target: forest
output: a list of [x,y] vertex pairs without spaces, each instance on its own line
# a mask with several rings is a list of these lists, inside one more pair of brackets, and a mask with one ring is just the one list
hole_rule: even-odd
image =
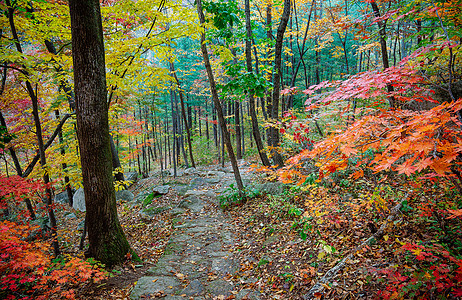
[[241,1],[207,0],[184,1],[168,0],[0,0],[0,299],[459,299],[462,295],[462,0],[247,0]]

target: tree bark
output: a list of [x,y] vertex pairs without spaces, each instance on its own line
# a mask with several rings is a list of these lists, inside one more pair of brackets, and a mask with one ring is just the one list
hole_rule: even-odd
[[[226,145],[227,150],[232,166],[238,190],[239,195],[244,198],[244,188],[237,163],[237,161],[232,146],[228,129],[226,127],[225,119],[224,119],[222,107],[219,99],[215,81],[209,59],[205,38],[205,32],[201,32],[201,50],[204,60],[205,67],[207,72],[211,90],[212,96],[216,109],[219,122],[220,123],[223,140]],[[203,13],[201,0],[197,0],[197,9],[199,17],[200,23],[203,26],[205,22],[205,18]]]
[[184,97],[179,80],[176,74],[175,69],[173,62],[171,62],[170,65],[171,71],[176,81],[178,88],[180,96],[180,101],[181,109],[184,125],[185,131],[186,131],[189,154],[191,161],[192,167],[196,167],[192,151],[191,134],[190,125],[191,123],[187,120],[185,107],[184,102]]
[[131,250],[118,219],[112,175],[112,163],[108,116],[108,108],[103,35],[99,0],[69,0],[71,24],[76,105],[77,125],[77,133],[79,145],[86,205],[86,216],[88,229],[89,245],[88,254],[108,266],[112,266],[122,262]]
[[[282,62],[282,50],[284,34],[286,29],[290,14],[290,0],[284,0],[284,8],[280,23],[277,30],[277,34],[275,46],[275,53],[273,75],[273,91],[272,98],[271,117],[274,123],[278,118],[279,101],[280,93],[281,64]],[[278,166],[278,167],[282,167],[284,163],[281,154],[277,151],[277,147],[279,147],[279,131],[276,127],[272,126],[270,130],[271,145],[272,147],[271,151],[274,164]]]
[[[269,167],[271,165],[265,151],[261,137],[260,131],[258,126],[258,122],[255,109],[255,100],[254,95],[252,89],[249,92],[249,113],[251,117],[252,128],[252,132],[262,164]],[[245,8],[246,30],[246,40],[245,49],[247,72],[253,72],[252,68],[251,47],[252,32],[250,20],[250,0],[245,0]]]

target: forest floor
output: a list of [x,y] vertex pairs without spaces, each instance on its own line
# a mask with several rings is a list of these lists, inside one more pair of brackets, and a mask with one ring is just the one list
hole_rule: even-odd
[[[402,245],[407,242],[442,240],[442,236],[438,225],[423,218],[415,218],[414,208],[431,202],[429,193],[419,198],[407,199],[408,192],[398,180],[388,184],[381,183],[375,178],[346,183],[341,180],[334,180],[323,186],[317,185],[290,188],[277,183],[267,185],[274,177],[255,173],[248,163],[240,162],[247,185],[251,182],[260,190],[250,199],[240,204],[234,190],[228,187],[233,181],[229,166],[223,169],[219,166],[199,167],[197,173],[185,174],[181,169],[177,177],[155,173],[152,177],[140,180],[130,188],[135,196],[134,202],[118,202],[119,218],[129,241],[144,263],[139,263],[128,259],[124,265],[114,268],[108,280],[79,290],[81,299],[216,299],[362,299],[381,298],[377,292],[386,290],[387,267],[402,266],[410,270],[417,269],[417,260],[403,257]],[[60,236],[67,236],[67,251],[77,253],[79,231],[75,229],[84,215],[75,211],[77,218],[67,222]],[[153,191],[154,186],[170,186],[168,194],[160,195]],[[435,186],[432,196],[441,198],[441,190]],[[393,210],[398,204],[401,210]],[[369,239],[375,235],[377,241]],[[61,218],[67,215],[62,211]]]

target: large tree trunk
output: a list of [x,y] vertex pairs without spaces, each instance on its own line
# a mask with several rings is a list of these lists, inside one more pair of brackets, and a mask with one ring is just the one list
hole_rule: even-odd
[[[258,126],[258,122],[255,109],[255,101],[253,91],[249,91],[249,112],[251,117],[252,129],[253,136],[255,140],[260,158],[264,166],[269,166],[271,165],[265,151],[261,137],[260,131]],[[245,0],[245,7],[246,29],[246,43],[245,50],[246,60],[247,72],[252,72],[251,44],[252,32],[250,20],[250,0]]]
[[[290,14],[290,0],[284,0],[284,8],[280,23],[277,30],[277,34],[275,46],[275,53],[273,75],[273,91],[272,98],[271,117],[274,123],[278,119],[278,115],[280,91],[281,66],[282,58],[282,50],[284,34],[286,29]],[[279,146],[279,130],[274,126],[270,128],[270,136],[272,149],[271,152],[274,164],[278,166],[278,167],[282,167],[284,163],[281,154],[276,150]]]
[[99,0],[69,0],[70,7],[75,89],[77,125],[77,133],[79,145],[86,205],[86,216],[89,240],[89,255],[109,266],[120,263],[131,250],[118,219],[112,175],[112,163],[110,139],[108,120],[108,110],[105,67],[104,46]]
[[[211,90],[212,96],[216,109],[219,122],[220,123],[223,140],[226,145],[227,150],[232,166],[238,190],[240,196],[243,197],[244,195],[244,187],[241,178],[240,173],[235,155],[232,146],[228,129],[227,129],[225,121],[221,104],[219,100],[218,93],[216,89],[216,85],[209,59],[206,44],[205,38],[205,34],[203,31],[201,34],[201,50],[204,60],[205,67],[207,72]],[[201,0],[197,0],[197,9],[201,25],[204,25],[205,21],[205,18],[203,13]]]

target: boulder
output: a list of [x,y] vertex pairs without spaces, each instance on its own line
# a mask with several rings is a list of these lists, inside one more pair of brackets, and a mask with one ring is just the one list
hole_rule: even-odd
[[281,194],[284,190],[284,185],[280,182],[266,182],[262,184],[257,184],[256,183],[255,188],[263,193],[269,194],[272,195],[277,195]]
[[85,197],[83,188],[79,188],[74,194],[73,199],[73,208],[80,211],[86,211],[85,201]]
[[[172,168],[170,169],[166,169],[162,171],[162,174],[165,176],[169,176],[173,177],[175,175],[174,173],[174,169]],[[180,169],[177,169],[176,176],[182,176],[184,173],[184,171]]]
[[153,196],[159,195],[163,195],[167,194],[170,188],[170,186],[168,185],[163,185],[159,186],[156,186],[152,188],[152,193],[155,195]]
[[66,190],[55,195],[54,202],[54,203],[69,204],[69,200],[68,195]]
[[206,179],[199,177],[194,177],[190,182],[190,189],[196,189],[203,185],[207,184],[207,183]]
[[[74,194],[73,199],[73,208],[80,211],[86,211],[85,198],[84,192],[83,188],[79,188]],[[123,190],[121,191],[117,191],[116,194],[116,200],[119,201],[125,201],[129,202],[134,200],[134,194],[127,190]]]
[[125,174],[124,177],[126,181],[130,181],[131,183],[128,185],[130,186],[138,180],[138,173],[136,172],[129,172]]
[[195,175],[199,174],[199,172],[196,168],[192,167],[185,169],[183,173],[185,175]]
[[131,192],[127,190],[120,190],[122,191],[118,191],[114,194],[116,195],[116,199],[117,201],[121,201],[130,202],[134,200],[134,194]]

